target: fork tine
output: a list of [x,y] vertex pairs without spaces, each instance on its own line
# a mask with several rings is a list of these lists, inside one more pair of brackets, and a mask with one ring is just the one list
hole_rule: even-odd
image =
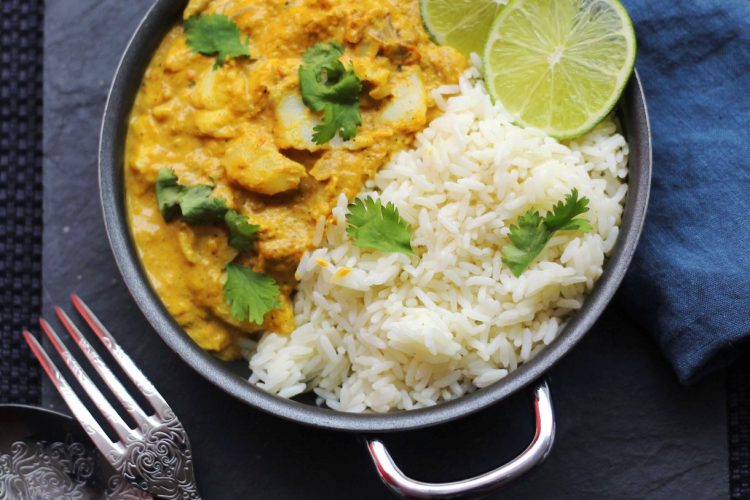
[[125,451],[124,447],[118,443],[113,443],[80,399],[75,393],[60,371],[52,361],[42,347],[37,339],[27,331],[23,331],[23,336],[26,342],[53,384],[75,417],[99,450],[111,464],[115,464]]
[[174,415],[170,407],[151,383],[123,350],[104,326],[87,305],[74,293],[70,298],[76,309],[110,352],[126,374],[142,393],[155,410],[157,415],[163,419],[169,419]]
[[120,402],[128,413],[137,423],[139,427],[150,425],[148,418],[137,403],[130,395],[122,384],[107,366],[66,313],[60,307],[55,307],[55,311],[60,321],[65,327],[73,339]]
[[43,330],[70,370],[73,375],[80,384],[107,421],[113,428],[121,439],[126,443],[140,438],[140,436],[124,422],[120,416],[84,371],[48,323],[44,319],[40,319],[39,322]]

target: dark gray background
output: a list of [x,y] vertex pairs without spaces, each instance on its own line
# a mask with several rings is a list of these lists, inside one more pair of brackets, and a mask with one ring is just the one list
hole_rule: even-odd
[[[199,484],[206,499],[347,498],[388,498],[388,491],[380,485],[360,440],[356,436],[314,430],[268,416],[234,401],[193,373],[158,338],[134,304],[121,281],[106,240],[100,212],[97,185],[96,154],[100,119],[110,80],[128,38],[151,2],[147,0],[47,0],[45,33],[44,182],[45,191],[44,276],[44,311],[50,317],[52,304],[67,305],[67,296],[74,291],[86,299],[174,408],[188,429],[196,458]],[[681,388],[648,335],[636,328],[614,303],[584,341],[551,372],[553,397],[558,415],[558,436],[554,451],[543,466],[494,497],[499,498],[728,498],[728,475],[724,377],[720,374],[692,388]],[[384,437],[403,469],[419,479],[437,481],[453,480],[486,471],[511,458],[526,445],[532,434],[531,410],[527,396],[519,395],[475,416],[451,424],[422,431]],[[46,387],[46,405],[63,409]]]

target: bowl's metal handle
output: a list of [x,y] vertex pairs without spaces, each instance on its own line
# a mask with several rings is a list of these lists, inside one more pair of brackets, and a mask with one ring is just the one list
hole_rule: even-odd
[[513,460],[494,470],[466,480],[447,483],[426,483],[409,478],[399,469],[381,441],[373,439],[367,441],[368,448],[378,473],[383,482],[396,493],[406,498],[452,498],[466,496],[476,496],[488,493],[503,486],[521,476],[540,463],[547,457],[552,448],[555,434],[555,420],[548,382],[544,380],[537,384],[533,391],[536,426],[535,436],[529,446]]

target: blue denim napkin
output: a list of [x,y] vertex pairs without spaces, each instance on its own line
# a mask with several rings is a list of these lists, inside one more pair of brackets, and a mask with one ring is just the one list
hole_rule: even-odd
[[750,340],[750,0],[706,0],[677,2],[645,0],[623,1],[634,22],[639,45],[637,67],[644,84],[651,120],[654,154],[653,190],[643,237],[619,297],[631,316],[652,332],[682,383],[691,383],[712,370],[728,364],[738,352],[739,345]]

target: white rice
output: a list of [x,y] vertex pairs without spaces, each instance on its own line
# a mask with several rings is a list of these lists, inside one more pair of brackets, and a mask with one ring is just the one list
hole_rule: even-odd
[[[420,257],[374,252],[355,247],[346,233],[347,200],[342,196],[328,225],[321,221],[315,236],[321,246],[303,257],[296,274],[300,281],[295,301],[296,329],[290,336],[266,332],[254,352],[250,344],[248,354],[253,374],[250,381],[269,392],[289,398],[312,389],[321,404],[347,412],[406,410],[434,405],[499,381],[554,340],[570,314],[583,304],[617,238],[626,192],[628,146],[612,120],[607,120],[586,136],[572,143],[562,143],[531,130],[514,126],[499,106],[493,106],[475,68],[464,73],[459,86],[438,88],[433,97],[444,113],[419,134],[415,149],[397,154],[362,193],[396,204],[402,217],[414,227],[412,244]],[[532,266],[518,278],[501,262],[501,251],[511,224],[529,208],[546,212],[574,188],[590,200],[590,210],[585,216],[595,229],[589,233],[568,232],[556,234]]]

